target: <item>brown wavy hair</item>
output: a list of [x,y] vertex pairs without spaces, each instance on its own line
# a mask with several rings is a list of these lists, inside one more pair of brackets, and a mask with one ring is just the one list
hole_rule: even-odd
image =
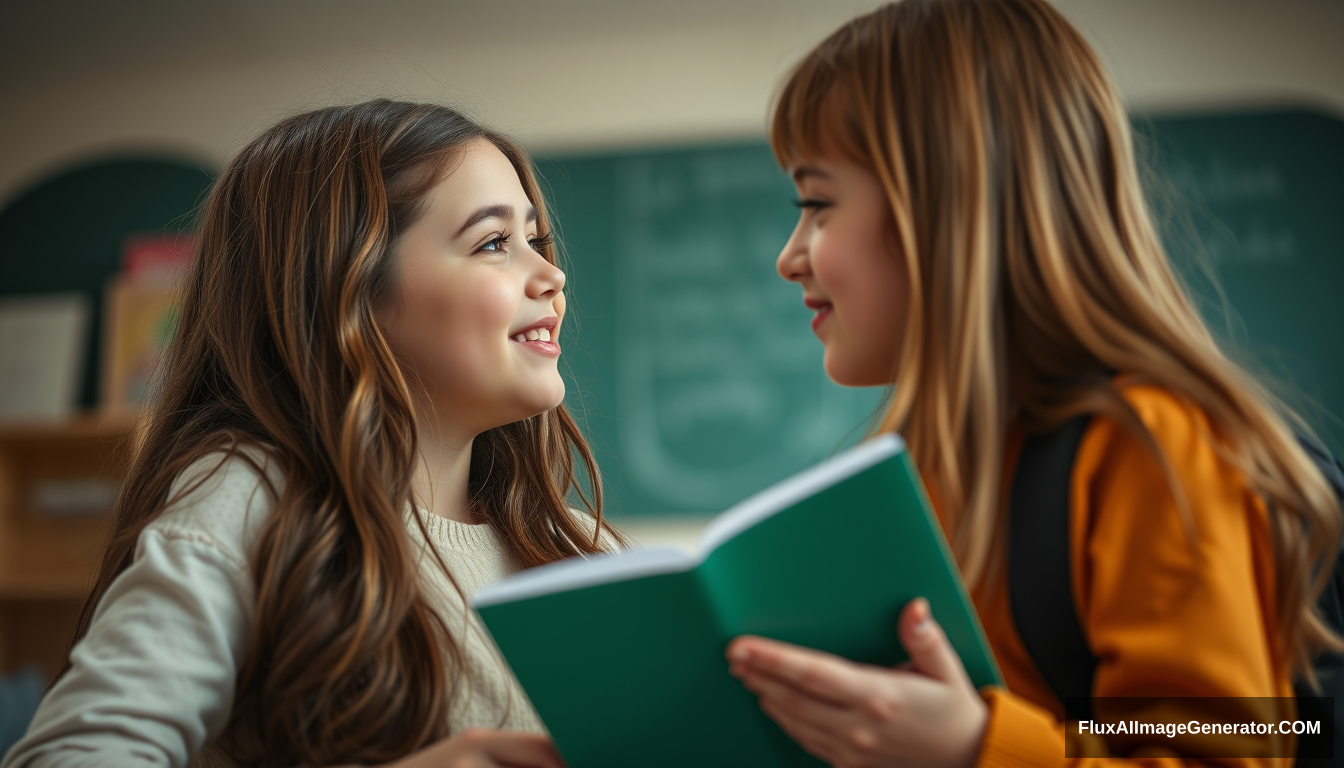
[[[139,532],[171,503],[170,486],[187,465],[218,450],[249,460],[241,446],[257,446],[282,476],[253,556],[257,611],[230,725],[254,736],[262,752],[249,758],[273,765],[387,762],[447,735],[447,708],[461,650],[422,592],[404,516],[418,457],[415,405],[407,381],[373,318],[376,305],[393,297],[397,239],[420,215],[425,194],[448,172],[456,149],[471,139],[488,139],[510,159],[537,213],[540,233],[550,231],[544,202],[526,155],[515,143],[442,106],[379,100],[312,111],[285,119],[250,142],[230,163],[210,192],[200,223],[200,252],[185,283],[178,331],[166,355],[160,391],[116,506],[113,536],[78,625],[76,642],[88,629],[93,610],[115,577],[130,564]],[[498,531],[517,560],[527,567],[600,550],[602,487],[595,462],[573,419],[563,407],[483,433],[473,443],[469,488],[474,508]],[[571,494],[598,520],[588,528],[570,511]],[[583,463],[587,490],[579,484],[577,461]],[[553,245],[541,251],[554,264]]]
[[1339,502],[1293,434],[1311,432],[1300,418],[1223,353],[1170,266],[1142,194],[1127,113],[1107,73],[1083,37],[1046,0],[903,0],[851,20],[808,54],[785,81],[773,113],[769,139],[781,166],[835,153],[874,172],[885,192],[910,290],[893,389],[878,430],[901,430],[939,498],[959,563],[971,582],[1000,571],[1003,535],[1000,496],[1007,425],[1016,418],[1029,430],[1047,429],[1081,413],[1100,413],[1129,429],[1155,453],[1188,520],[1188,499],[1154,440],[1122,396],[1113,373],[1166,387],[1204,408],[1218,433],[1213,444],[1267,502],[1273,529],[1280,642],[1292,671],[1314,680],[1309,663],[1318,650],[1341,646],[1315,610],[1315,598],[1326,583],[1340,537]]

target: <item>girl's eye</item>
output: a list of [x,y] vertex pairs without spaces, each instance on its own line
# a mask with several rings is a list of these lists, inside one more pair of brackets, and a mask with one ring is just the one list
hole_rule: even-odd
[[479,250],[486,252],[503,252],[509,240],[509,234],[500,234],[483,244]]
[[553,236],[549,233],[545,235],[533,238],[528,241],[529,245],[534,252],[540,253],[542,249],[550,246],[553,241]]
[[794,205],[801,209],[809,209],[818,211],[831,206],[830,201],[818,198],[805,198],[792,201]]

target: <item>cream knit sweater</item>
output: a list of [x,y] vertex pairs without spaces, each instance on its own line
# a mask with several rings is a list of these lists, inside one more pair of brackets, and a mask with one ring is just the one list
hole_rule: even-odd
[[[154,766],[230,768],[236,764],[215,743],[232,736],[229,721],[236,675],[242,663],[255,606],[248,556],[271,503],[260,478],[246,461],[234,457],[146,528],[138,541],[133,564],[118,577],[99,604],[86,638],[71,652],[72,668],[44,699],[25,737],[9,752],[0,768],[39,768],[79,766]],[[468,610],[461,597],[519,570],[489,525],[465,525],[420,511],[428,541],[408,509],[405,519],[413,542],[419,546],[424,585],[464,652],[465,672],[448,710],[450,731],[478,727],[544,732],[541,722],[473,611]],[[219,461],[208,457],[188,468],[174,489],[188,488]],[[436,547],[462,590],[454,589],[427,548]],[[280,479],[268,468],[273,484]]]

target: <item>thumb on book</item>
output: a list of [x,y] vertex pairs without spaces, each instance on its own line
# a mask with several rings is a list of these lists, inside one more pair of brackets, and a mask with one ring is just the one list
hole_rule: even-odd
[[929,604],[924,598],[916,598],[908,603],[902,611],[899,620],[899,634],[901,642],[910,657],[908,668],[940,681],[972,687],[962,662],[948,641],[941,627],[933,618]]

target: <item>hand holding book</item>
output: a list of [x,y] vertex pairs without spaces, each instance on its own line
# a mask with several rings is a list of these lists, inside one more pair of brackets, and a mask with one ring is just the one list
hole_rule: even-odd
[[976,761],[988,710],[942,630],[933,619],[927,600],[915,599],[903,609],[899,623],[900,639],[912,658],[898,670],[854,663],[830,654],[754,636],[742,636],[731,643],[727,653],[733,674],[758,697],[762,710],[809,753],[832,765],[886,764],[911,753],[930,756],[943,766],[972,766]]
[[999,682],[999,675],[964,587],[900,437],[878,437],[786,480],[721,514],[706,528],[696,556],[669,550],[638,550],[538,567],[480,591],[475,600],[477,609],[572,768],[718,766],[765,768],[820,765],[762,713],[755,697],[728,673],[724,652],[733,638],[749,633],[825,652],[856,663],[889,667],[909,658],[894,632],[901,609],[918,596],[928,599],[974,687]]

